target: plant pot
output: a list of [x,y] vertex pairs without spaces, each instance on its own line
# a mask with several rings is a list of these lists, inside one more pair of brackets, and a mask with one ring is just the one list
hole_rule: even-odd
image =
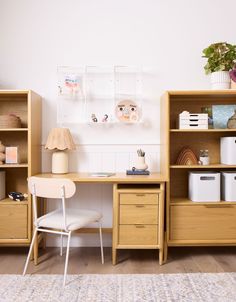
[[230,79],[229,72],[227,71],[219,71],[211,73],[211,89],[219,90],[222,89],[229,89],[230,87]]
[[137,170],[144,171],[148,168],[148,166],[145,162],[145,157],[139,156],[138,156],[136,165],[135,167]]

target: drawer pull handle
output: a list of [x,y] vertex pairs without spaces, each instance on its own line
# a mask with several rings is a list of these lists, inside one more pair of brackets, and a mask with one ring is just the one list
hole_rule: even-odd
[[139,228],[145,228],[145,226],[143,225],[137,225],[134,227]]
[[205,205],[206,208],[233,208],[233,206],[231,205]]
[[136,194],[137,197],[141,197],[145,196],[145,194]]
[[215,177],[211,176],[204,176],[200,177],[200,180],[215,180]]
[[136,205],[137,208],[143,208],[145,206],[143,205]]

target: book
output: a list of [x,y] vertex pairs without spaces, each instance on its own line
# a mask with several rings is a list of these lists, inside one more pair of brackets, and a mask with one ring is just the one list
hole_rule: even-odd
[[126,170],[126,174],[129,175],[150,175],[150,171],[146,170],[141,171],[143,170]]
[[91,175],[89,176],[94,177],[108,177],[116,175],[114,174],[116,173],[104,172],[94,172],[89,174]]

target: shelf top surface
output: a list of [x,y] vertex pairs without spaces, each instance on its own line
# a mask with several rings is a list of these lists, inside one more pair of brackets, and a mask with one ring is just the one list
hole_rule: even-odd
[[158,173],[150,173],[150,175],[127,175],[124,173],[115,173],[115,175],[107,177],[95,177],[91,176],[91,173],[78,173],[56,174],[49,173],[34,175],[39,177],[54,178],[64,178],[69,179],[76,182],[83,183],[148,183],[153,183],[164,182],[168,180],[166,175]]
[[1,200],[0,201],[0,205],[20,205],[27,204],[28,202],[28,200],[27,199],[23,201],[14,201],[11,199],[7,197],[8,198],[5,198]]
[[28,131],[28,128],[0,128],[0,131]]
[[194,132],[192,133],[197,132],[195,133],[200,132],[210,132],[208,133],[213,132],[236,132],[236,129],[220,128],[218,129],[170,129],[170,132]]
[[4,164],[0,165],[0,168],[17,168],[20,167],[18,168],[23,167],[28,167],[28,164],[26,163],[21,163],[19,164]]
[[236,89],[227,89],[223,90],[170,90],[165,92],[171,96],[186,96],[203,95],[214,95],[212,96],[219,95],[235,95],[236,97]]
[[4,90],[0,89],[0,95],[3,94],[27,94],[31,92],[33,90]]
[[175,165],[170,165],[170,168],[181,169],[203,169],[220,168],[224,168],[228,169],[232,168],[236,168],[236,165],[229,165],[217,163],[216,164],[204,165],[179,165],[173,164]]

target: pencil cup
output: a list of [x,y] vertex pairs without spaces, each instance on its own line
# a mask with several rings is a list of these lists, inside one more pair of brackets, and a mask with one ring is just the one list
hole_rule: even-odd
[[136,166],[135,165],[136,170],[140,170],[145,171],[148,167],[148,166],[145,162],[145,157],[143,156],[138,156]]

